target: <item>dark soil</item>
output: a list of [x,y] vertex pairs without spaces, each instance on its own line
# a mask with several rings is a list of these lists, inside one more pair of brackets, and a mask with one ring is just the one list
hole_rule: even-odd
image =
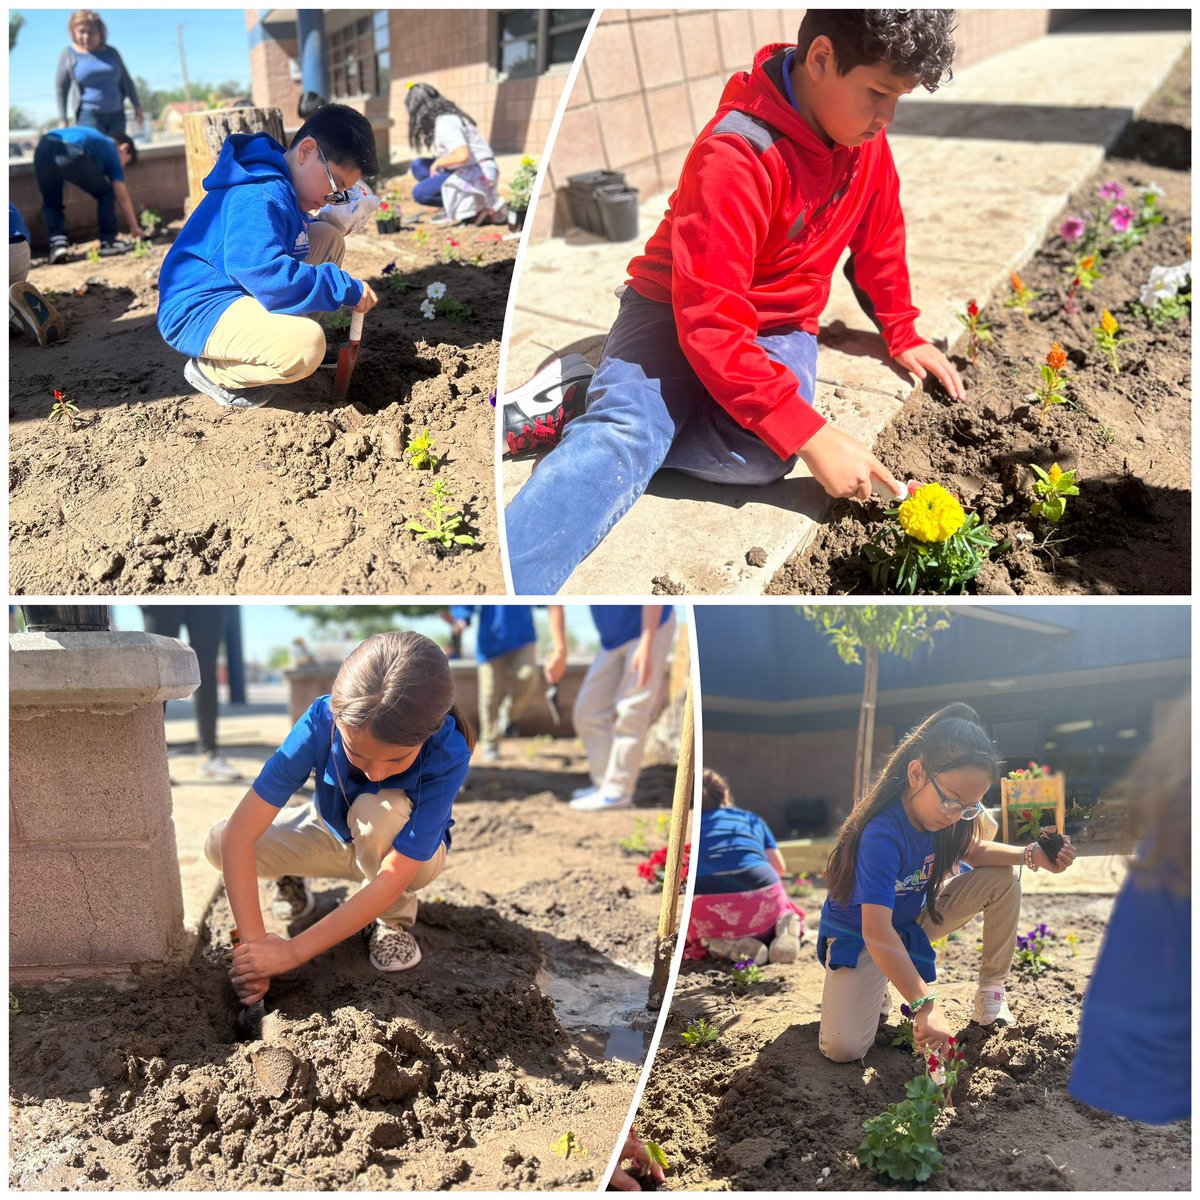
[[[1134,315],[1133,307],[1152,267],[1188,261],[1191,224],[1189,63],[1186,59],[1140,121],[1131,127],[1103,168],[1072,198],[1063,216],[1095,206],[1097,186],[1116,178],[1130,191],[1152,182],[1167,190],[1160,203],[1167,219],[1130,252],[1109,254],[1092,293],[1081,293],[1079,314],[1063,315],[1060,287],[1070,254],[1055,232],[1020,273],[1026,285],[1041,292],[1031,321],[994,299],[982,312],[996,339],[969,365],[965,334],[952,357],[966,383],[966,401],[951,401],[937,383],[917,390],[875,444],[874,452],[901,479],[942,482],[989,525],[1002,544],[967,589],[982,594],[1188,594],[1191,580],[1191,319],[1158,330]],[[832,503],[826,525],[812,546],[786,562],[767,588],[773,594],[845,594],[871,591],[861,548],[886,519],[881,504]],[[1056,527],[1029,515],[1034,478],[1029,463],[1048,469],[1053,463],[1078,472],[1080,495],[1069,499],[1066,515]],[[1071,405],[1052,409],[1041,422],[1025,398],[1039,380],[1038,368],[1055,340],[1068,351]],[[1093,331],[1106,307],[1115,316],[1128,343],[1120,349],[1121,371],[1116,375],[1095,345]]]
[[[595,1190],[628,1112],[653,1016],[644,1011],[660,900],[617,844],[664,809],[642,807],[670,795],[671,765],[661,761],[646,767],[635,811],[583,814],[568,809],[563,799],[585,776],[579,749],[531,741],[521,767],[478,770],[455,808],[454,847],[444,874],[424,893],[415,930],[424,960],[409,972],[385,977],[370,967],[363,942],[354,938],[272,985],[260,1042],[236,1041],[235,1003],[226,974],[231,914],[222,895],[211,913],[197,954],[186,970],[117,988],[13,989],[17,1010],[10,1014],[10,1184],[19,1190],[399,1190],[474,1189]],[[623,1059],[613,1056],[613,1026],[566,1018],[556,995],[593,989],[597,1003],[628,992]],[[318,884],[316,920],[346,895],[345,887]],[[563,1160],[550,1145],[568,1130],[589,1153]]]
[[[360,234],[348,238],[345,268],[373,285],[381,301],[365,319],[361,354],[345,404],[333,400],[333,370],[324,369],[292,388],[277,388],[267,406],[247,412],[225,410],[192,392],[181,376],[185,358],[165,345],[155,327],[158,271],[179,222],[139,261],[128,255],[91,265],[83,257],[55,266],[36,264],[30,281],[51,291],[69,329],[66,342],[43,349],[20,335],[10,340],[10,579],[13,594],[265,594],[494,593],[503,590],[494,501],[494,410],[488,401],[497,379],[500,340],[516,242],[501,242],[498,230],[431,228],[425,224],[396,235]],[[446,555],[404,527],[427,506],[431,473],[412,469],[403,459],[404,445],[425,427],[432,433],[443,479],[478,546]],[[437,280],[474,314],[463,322],[421,316],[426,285]],[[75,430],[47,421],[55,388],[69,393],[81,410]],[[345,344],[346,332],[328,331],[329,345]]]
[[[727,970],[705,961],[685,966],[676,987],[672,1010],[634,1123],[639,1135],[661,1143],[672,1165],[665,1185],[668,1189],[803,1192],[842,1190],[894,1190],[855,1160],[864,1121],[900,1099],[918,1064],[908,1051],[891,1046],[900,1018],[896,1008],[862,1064],[832,1064],[817,1049],[822,970],[808,941],[798,964],[766,966],[764,981],[748,989],[735,988]],[[1022,922],[1045,922],[1059,935],[1047,951],[1055,965],[1037,979],[1013,974],[1007,993],[1016,1024],[985,1029],[968,1023],[978,961],[979,920],[962,929],[939,954],[939,994],[967,1056],[944,1128],[937,1135],[946,1165],[924,1188],[960,1191],[1190,1190],[1190,1122],[1168,1127],[1146,1127],[1079,1105],[1065,1093],[1077,1039],[1079,1008],[1112,904],[1110,897],[1029,894],[1023,901]],[[720,1041],[695,1051],[682,1045],[679,1034],[699,1015],[721,1028]],[[823,892],[802,901],[814,933]],[[1076,958],[1063,938],[1070,931],[1079,937]]]

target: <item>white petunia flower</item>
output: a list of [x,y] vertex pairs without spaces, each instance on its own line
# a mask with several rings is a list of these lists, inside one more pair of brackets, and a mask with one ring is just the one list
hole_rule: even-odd
[[445,294],[447,289],[445,284],[441,282],[433,282],[427,286],[426,292],[428,297],[434,300],[442,298]]
[[1139,194],[1145,199],[1150,197],[1161,198],[1167,193],[1160,186],[1153,182],[1139,189]]
[[420,304],[420,310],[425,317],[431,320],[435,318],[436,312],[434,304],[431,300],[427,299]]

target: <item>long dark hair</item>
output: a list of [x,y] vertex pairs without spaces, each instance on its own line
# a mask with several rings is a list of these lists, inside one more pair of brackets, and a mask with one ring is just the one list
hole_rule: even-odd
[[[900,798],[908,782],[908,764],[919,759],[929,774],[938,774],[952,769],[970,767],[985,771],[994,783],[999,771],[993,744],[981,726],[976,712],[965,704],[955,703],[937,711],[902,738],[879,778],[843,823],[827,863],[826,878],[829,896],[837,903],[847,904],[854,890],[857,856],[863,830],[872,819]],[[926,894],[926,907],[933,922],[941,923],[936,908],[937,893],[944,879],[955,870],[979,836],[976,822],[961,821],[934,834],[935,858]]]
[[382,743],[405,748],[419,746],[440,729],[447,714],[453,716],[470,749],[474,749],[475,733],[454,702],[452,676],[444,651],[433,640],[413,631],[393,631],[370,636],[345,659],[335,678],[329,704],[336,723],[351,729],[363,728]]
[[424,83],[414,83],[409,87],[405,97],[405,106],[409,116],[409,143],[416,150],[432,148],[435,123],[438,116],[452,114],[473,125],[478,123],[430,84]]

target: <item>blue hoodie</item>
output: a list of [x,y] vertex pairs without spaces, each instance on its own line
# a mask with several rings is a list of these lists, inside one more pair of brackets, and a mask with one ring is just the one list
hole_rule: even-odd
[[304,262],[310,248],[306,221],[290,178],[284,148],[265,133],[229,135],[211,173],[202,181],[207,194],[186,222],[167,255],[159,275],[158,327],[167,344],[190,356],[200,355],[221,316],[233,302],[249,294],[273,314],[302,315],[356,305],[363,296],[362,284],[333,263],[311,265]]

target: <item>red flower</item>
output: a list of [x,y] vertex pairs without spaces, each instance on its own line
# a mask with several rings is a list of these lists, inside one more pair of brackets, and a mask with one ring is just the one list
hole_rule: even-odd
[[953,1046],[956,1044],[956,1040],[952,1035],[948,1039],[948,1045]]
[[1022,810],[1021,816],[1023,821],[1032,821],[1032,813],[1030,809],[1025,809],[1027,810]]
[[649,882],[655,882],[656,876],[654,869],[648,861],[638,864],[638,873],[641,877]]
[[967,309],[969,317],[973,319],[978,316],[979,311],[979,307],[975,300],[971,300],[968,305],[968,309]]
[[932,1072],[938,1068],[939,1062],[935,1054],[930,1054],[928,1061],[929,1070]]
[[456,248],[461,246],[461,243],[455,239],[451,238],[448,242],[449,245]]
[[54,390],[54,397],[57,401],[61,401],[63,398],[63,393],[58,390]]
[[390,204],[385,200],[380,202],[380,211],[385,211],[390,209]]

